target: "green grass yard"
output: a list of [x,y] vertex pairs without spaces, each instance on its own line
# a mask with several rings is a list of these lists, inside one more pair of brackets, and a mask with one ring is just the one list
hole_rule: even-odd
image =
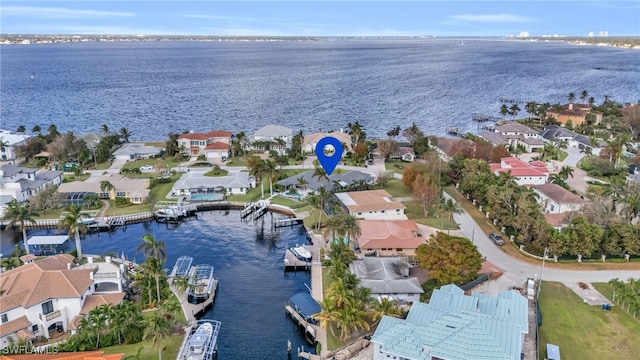
[[[600,306],[592,306],[585,304],[579,296],[561,283],[549,282],[544,282],[539,296],[539,301],[544,323],[540,328],[540,359],[544,358],[546,343],[559,345],[562,358],[571,359],[637,359],[640,352],[640,323],[615,305],[611,311],[603,311]],[[596,289],[603,289],[603,295],[607,296],[607,284],[595,284]]]
[[394,197],[412,197],[412,191],[403,184],[401,180],[397,179],[390,179],[384,186],[384,190]]
[[[158,359],[158,351],[153,346],[151,341],[143,341],[139,343],[122,345],[117,345],[99,349],[105,352],[105,354],[111,354],[124,353],[125,355],[124,359],[137,359],[136,355],[141,347],[139,359],[144,359],[153,360]],[[184,339],[184,335],[176,335],[168,338],[164,343],[164,349],[162,353],[163,359],[174,359],[177,357],[179,349]]]

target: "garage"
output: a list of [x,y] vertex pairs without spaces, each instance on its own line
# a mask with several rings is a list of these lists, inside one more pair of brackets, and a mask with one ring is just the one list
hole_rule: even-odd
[[230,149],[230,145],[226,143],[220,142],[215,142],[210,144],[205,147],[204,152],[207,158],[216,158],[227,157]]

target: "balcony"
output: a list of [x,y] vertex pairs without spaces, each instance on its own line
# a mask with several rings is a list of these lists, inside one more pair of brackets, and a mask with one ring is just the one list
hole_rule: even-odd
[[59,310],[57,310],[45,315],[41,313],[39,315],[40,320],[43,321],[47,322],[52,320],[61,316],[61,311]]

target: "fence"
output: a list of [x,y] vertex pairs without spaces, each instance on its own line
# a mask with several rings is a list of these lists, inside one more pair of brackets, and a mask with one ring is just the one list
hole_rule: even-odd
[[490,274],[484,274],[472,281],[462,285],[459,287],[463,290],[466,291],[484,282],[489,280],[490,276]]

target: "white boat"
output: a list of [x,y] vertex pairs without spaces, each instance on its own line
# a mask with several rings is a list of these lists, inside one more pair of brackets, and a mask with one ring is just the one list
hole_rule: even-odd
[[208,359],[211,355],[208,350],[213,337],[213,325],[209,322],[205,322],[197,328],[188,341],[188,347],[187,360],[197,360]]
[[291,247],[290,249],[293,254],[300,260],[308,262],[312,262],[312,255],[310,251],[305,247],[302,245],[297,244],[295,247]]
[[197,303],[203,301],[208,298],[211,294],[216,280],[213,277],[214,268],[210,265],[204,264],[200,264],[193,267],[192,266],[189,275],[189,279],[188,301]]
[[90,225],[98,223],[96,222],[98,221],[94,218],[81,216],[79,222],[85,225]]

